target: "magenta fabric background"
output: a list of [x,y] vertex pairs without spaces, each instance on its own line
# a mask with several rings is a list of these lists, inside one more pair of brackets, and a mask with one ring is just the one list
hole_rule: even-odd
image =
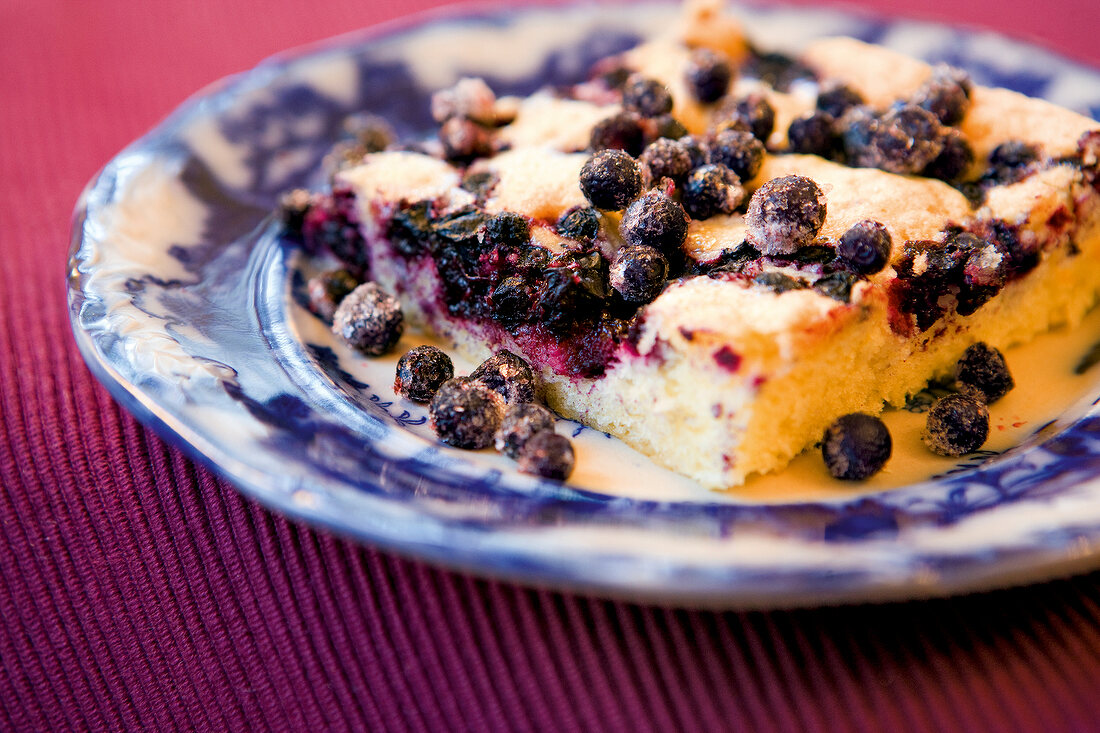
[[[270,514],[179,454],[120,410],[88,373],[73,344],[65,306],[64,273],[71,212],[81,188],[108,159],[201,87],[279,50],[435,5],[431,2],[201,0],[128,2],[117,0],[0,0],[0,730],[691,730],[1092,730],[1100,727],[1100,574],[976,596],[926,602],[785,612],[714,613],[661,609],[534,590],[449,573],[350,543]],[[867,0],[865,8],[975,24],[1032,39],[1068,55],[1100,66],[1100,10],[1094,0],[1036,4],[987,0],[938,6],[905,0]]]

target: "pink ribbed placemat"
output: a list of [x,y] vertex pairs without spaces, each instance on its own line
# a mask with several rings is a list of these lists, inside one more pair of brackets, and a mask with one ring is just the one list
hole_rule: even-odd
[[[1100,574],[985,595],[918,603],[766,613],[672,611],[528,589],[470,578],[381,553],[287,521],[249,502],[136,423],[96,383],[75,351],[65,307],[63,274],[71,212],[82,185],[113,155],[200,87],[276,51],[433,5],[419,0],[400,5],[356,0],[304,3],[11,0],[0,7],[0,458],[0,730],[142,729],[259,730],[891,730],[1091,730],[1100,718]],[[932,11],[913,3],[881,0],[872,7],[960,19],[1035,36],[1054,49],[1098,64],[1095,3],[1075,0],[1037,18],[1031,4],[982,1],[959,11]]]

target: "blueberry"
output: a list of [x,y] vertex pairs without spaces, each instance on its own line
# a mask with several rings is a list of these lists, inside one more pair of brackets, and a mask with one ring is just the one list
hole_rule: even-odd
[[622,88],[622,102],[624,109],[634,112],[645,118],[651,118],[670,113],[673,107],[673,100],[665,86],[658,81],[639,74],[632,74],[626,81]]
[[638,198],[626,209],[620,224],[620,232],[626,242],[632,245],[649,245],[667,254],[677,254],[686,239],[689,219],[683,207],[667,195],[657,190],[650,190]]
[[470,379],[484,384],[499,394],[507,404],[519,404],[533,402],[536,397],[538,383],[536,376],[528,363],[517,355],[507,350],[502,350],[478,366],[470,375]]
[[646,136],[641,117],[636,113],[629,111],[622,111],[595,124],[590,134],[590,149],[594,151],[609,150],[622,150],[633,156],[639,155],[646,143]]
[[357,276],[362,277],[367,271],[366,245],[359,228],[358,215],[355,208],[355,197],[349,188],[334,188],[331,193],[315,195],[304,215],[302,223],[302,239],[305,250],[312,253],[328,251]]
[[1039,150],[1033,145],[1021,141],[1013,140],[998,145],[991,153],[989,157],[989,168],[982,178],[996,184],[1011,184],[1023,179],[1027,174],[1029,168],[1039,157]]
[[309,279],[307,283],[307,289],[310,310],[327,322],[331,321],[341,301],[360,284],[359,280],[346,269],[336,269],[321,273]]
[[495,434],[495,446],[498,451],[514,459],[518,457],[521,450],[530,438],[541,432],[553,431],[555,423],[554,415],[543,406],[532,403],[509,405],[505,410],[499,427]]
[[564,336],[574,331],[576,324],[589,324],[600,315],[611,293],[607,263],[597,251],[585,253],[566,253],[553,258],[538,283],[535,306],[532,310],[532,317],[539,319],[539,324],[555,335]]
[[647,245],[627,245],[618,250],[612,260],[610,268],[610,285],[628,302],[644,304],[653,300],[663,289],[669,270],[668,260],[659,250]]
[[728,59],[709,49],[701,48],[692,52],[685,75],[688,87],[694,97],[700,102],[707,104],[717,101],[726,94],[733,78],[733,72]]
[[524,216],[511,212],[501,212],[484,222],[484,241],[488,244],[509,247],[521,247],[529,243],[531,238],[530,224]]
[[873,167],[899,174],[912,174],[919,173],[937,158],[944,148],[944,139],[939,121],[932,113],[915,105],[909,104],[894,107],[881,117],[877,125],[873,127],[869,143],[864,153],[863,167]]
[[478,157],[482,157],[492,154],[493,146],[491,131],[487,128],[469,119],[458,117],[452,117],[442,124],[439,131],[439,138],[442,145],[445,158],[450,161],[463,163],[467,163]]
[[764,143],[774,130],[775,120],[775,111],[764,94],[752,93],[740,99],[722,104],[716,114],[718,118],[734,124],[734,129],[738,128],[735,122],[739,122],[759,140]]
[[691,170],[709,163],[709,146],[707,142],[704,138],[697,136],[686,136],[677,140],[688,153],[691,159]]
[[666,138],[673,140],[677,140],[687,135],[689,130],[677,119],[670,114],[665,114],[657,117],[652,120],[654,129],[654,134],[657,139]]
[[597,152],[586,161],[580,172],[580,186],[585,196],[596,208],[604,210],[621,210],[640,194],[642,187],[642,178],[640,168],[636,160],[628,154],[620,150],[610,149]]
[[504,405],[499,395],[482,382],[460,377],[445,381],[430,400],[429,411],[431,426],[440,440],[455,447],[465,449],[479,449],[492,445],[495,433],[500,425]]
[[570,439],[549,430],[535,434],[525,443],[518,456],[518,467],[521,472],[558,480],[565,480],[572,473],[575,463],[575,455]]
[[733,214],[741,203],[745,193],[740,180],[735,173],[723,164],[707,164],[694,169],[684,183],[682,194],[682,202],[685,209],[692,219],[706,219],[719,214]]
[[534,289],[522,276],[513,275],[503,279],[492,291],[490,295],[490,303],[493,317],[507,329],[511,330],[526,322],[531,317],[531,308],[534,298]]
[[850,87],[844,84],[833,84],[827,86],[820,91],[817,97],[816,104],[817,109],[830,115],[836,120],[846,113],[849,109],[864,104],[864,99],[860,94]]
[[973,149],[963,134],[953,128],[947,128],[946,133],[943,137],[943,151],[921,172],[922,176],[933,178],[949,182],[957,182],[964,176],[974,161],[974,154]]
[[440,349],[429,345],[422,345],[409,350],[398,360],[393,387],[395,393],[415,402],[425,403],[429,402],[442,383],[454,377],[454,368],[450,357]]
[[985,404],[979,400],[965,394],[950,394],[938,400],[928,412],[926,426],[921,438],[932,452],[945,456],[956,457],[978,450],[987,440],[989,429],[989,413]]
[[839,144],[839,140],[834,130],[835,119],[826,112],[816,111],[801,116],[793,120],[788,129],[788,141],[791,152],[802,154],[810,154],[830,158],[834,156]]
[[980,400],[987,404],[992,404],[1009,392],[1016,385],[1009,371],[1003,353],[981,341],[970,346],[955,366],[955,378],[956,388],[962,393]]
[[491,193],[493,189],[499,181],[498,175],[491,171],[477,171],[473,172],[468,172],[463,176],[460,186],[464,189],[472,193],[477,197],[479,201],[484,201]]
[[758,273],[753,279],[753,283],[767,288],[778,294],[794,290],[806,289],[806,283],[800,279],[779,271],[771,270]]
[[773,255],[790,254],[805,246],[812,244],[826,218],[826,205],[823,192],[813,180],[802,176],[792,175],[768,180],[752,195],[745,218],[751,243],[764,254]]
[[375,356],[383,354],[396,344],[404,330],[403,314],[399,302],[375,283],[367,282],[357,287],[342,300],[333,317],[332,331],[351,346],[368,355]]
[[557,233],[563,237],[583,242],[590,242],[597,237],[600,227],[600,216],[597,210],[591,207],[579,206],[574,206],[563,213],[559,218],[556,225]]
[[943,64],[939,64],[933,68],[931,76],[916,92],[913,99],[914,103],[932,113],[945,125],[955,125],[961,121],[969,108],[972,83],[967,73],[960,69]]
[[765,152],[764,144],[750,133],[731,129],[727,129],[717,133],[709,145],[710,162],[725,165],[736,174],[741,181],[749,181],[757,175],[763,163]]
[[841,237],[837,247],[837,255],[842,259],[856,272],[862,274],[871,274],[881,271],[889,261],[892,248],[892,239],[888,230],[880,223],[869,220],[863,220],[850,227]]
[[834,478],[846,480],[863,480],[877,473],[891,456],[892,440],[889,431],[883,422],[876,417],[861,413],[852,413],[839,418],[826,429],[822,441],[822,455],[827,468]]
[[742,68],[743,72],[747,77],[756,78],[780,92],[787,92],[796,81],[813,81],[816,77],[814,71],[801,62],[785,54],[777,52],[768,52],[762,53],[754,50],[743,63]]
[[640,157],[639,162],[649,181],[656,182],[666,177],[676,182],[682,181],[693,167],[692,155],[686,144],[680,141],[666,138],[659,138],[645,148]]

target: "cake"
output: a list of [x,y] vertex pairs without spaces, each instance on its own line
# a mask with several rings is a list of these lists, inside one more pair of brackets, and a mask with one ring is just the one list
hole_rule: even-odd
[[470,78],[434,97],[439,139],[342,156],[330,193],[314,200],[299,230],[310,249],[325,249],[399,298],[409,324],[429,330],[475,361],[503,348],[520,354],[542,374],[545,400],[555,411],[620,438],[657,462],[716,490],[738,485],[754,474],[775,471],[816,442],[838,416],[902,405],[979,341],[1003,350],[1058,325],[1077,323],[1097,301],[1100,280],[1100,123],[1044,101],[971,83],[964,73],[844,37],[813,42],[794,57],[759,51],[714,2],[694,2],[675,31],[598,64],[590,80],[566,90],[545,90],[525,99],[497,98],[482,82]]

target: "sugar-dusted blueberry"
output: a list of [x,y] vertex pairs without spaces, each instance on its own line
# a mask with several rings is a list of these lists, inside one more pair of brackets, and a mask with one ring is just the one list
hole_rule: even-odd
[[926,82],[918,89],[913,98],[914,103],[932,113],[945,125],[955,125],[962,120],[969,108],[972,83],[968,74],[963,70],[944,64],[937,64]]
[[679,140],[675,140],[667,138],[659,138],[645,148],[638,160],[647,180],[654,182],[666,177],[676,182],[682,181],[693,167],[692,157],[687,145]]
[[610,285],[628,302],[643,304],[651,301],[662,291],[669,272],[668,259],[656,248],[646,245],[628,245],[619,249],[612,259],[610,269]]
[[585,162],[580,173],[580,186],[584,195],[594,207],[604,210],[622,210],[642,192],[642,178],[640,168],[637,161],[630,155],[620,150],[608,149],[596,152]]
[[710,163],[709,156],[709,144],[705,137],[690,135],[680,138],[678,141],[688,153],[691,159],[691,170]]
[[945,456],[958,457],[977,450],[987,441],[989,430],[989,413],[985,403],[973,397],[963,394],[950,394],[936,401],[927,414],[927,422],[921,439],[932,452]]
[[830,115],[835,119],[839,119],[843,115],[851,108],[864,103],[864,97],[846,84],[834,83],[823,87],[817,96],[816,105],[817,109]]
[[543,406],[533,403],[520,403],[506,407],[500,425],[495,434],[494,443],[497,450],[514,459],[518,457],[521,450],[530,438],[541,432],[554,430],[555,421],[553,414]]
[[826,204],[824,195],[819,186],[811,179],[803,176],[791,175],[768,180],[752,195],[746,215],[749,237],[752,244],[763,253],[771,255],[791,254],[813,242],[825,220],[826,214]]
[[638,197],[626,210],[620,224],[620,232],[626,242],[633,245],[649,245],[667,254],[674,253],[678,251],[686,239],[689,220],[683,206],[661,191],[653,189]]
[[864,480],[878,472],[890,457],[892,452],[892,440],[888,429],[879,418],[862,413],[852,413],[840,417],[827,428],[822,439],[822,455],[827,468],[834,478],[846,480]]
[[942,138],[943,148],[939,155],[920,173],[924,176],[950,182],[957,182],[964,176],[974,161],[974,150],[964,135],[958,130],[954,128],[947,128]]
[[517,461],[518,467],[521,472],[557,480],[566,480],[573,471],[575,463],[575,455],[571,440],[552,431],[547,430],[536,434],[527,441],[519,453]]
[[881,223],[870,220],[863,220],[850,227],[841,237],[837,245],[837,255],[855,271],[861,274],[872,274],[880,271],[888,264],[892,248],[892,238],[889,232]]
[[685,79],[692,95],[700,102],[707,104],[717,101],[727,93],[734,76],[732,68],[727,57],[705,47],[692,51],[685,74]]
[[699,167],[692,171],[684,182],[682,193],[682,202],[685,209],[692,219],[706,219],[719,214],[733,214],[744,199],[745,192],[737,175],[724,164],[708,164]]
[[790,123],[787,134],[790,152],[817,155],[824,157],[833,157],[839,145],[839,139],[834,129],[836,120],[829,114],[821,111],[816,111],[807,113],[796,118]]
[[583,242],[590,242],[596,238],[599,233],[600,225],[600,216],[598,211],[593,207],[577,205],[562,213],[557,222],[556,227],[557,231],[561,236]]
[[646,145],[646,134],[642,123],[642,119],[637,113],[627,110],[616,114],[602,120],[595,124],[590,134],[589,148],[594,151],[599,151],[611,149],[624,151],[633,156],[639,155]]
[[622,106],[627,110],[635,112],[645,118],[651,118],[671,112],[673,105],[673,100],[668,90],[661,82],[640,74],[632,74],[626,81],[622,88]]
[[403,312],[397,300],[374,282],[367,282],[358,286],[342,300],[333,317],[333,332],[351,346],[368,355],[375,356],[385,353],[396,344],[404,330]]
[[764,94],[755,92],[733,101],[723,103],[717,113],[718,117],[724,117],[728,120],[740,120],[755,137],[762,142],[766,142],[774,129],[775,123],[775,111]]
[[492,133],[489,129],[478,123],[462,117],[453,117],[444,121],[439,130],[439,138],[443,148],[444,156],[450,161],[466,163],[476,158],[489,155],[493,149]]
[[444,382],[454,377],[454,369],[452,361],[446,353],[436,347],[428,345],[423,345],[412,348],[401,356],[397,364],[393,388],[395,393],[415,402],[426,403],[430,401],[435,393]]
[[749,181],[757,175],[763,163],[765,155],[765,148],[762,142],[751,133],[730,129],[719,131],[712,139],[709,146],[710,162],[725,165],[736,174],[741,181]]
[[470,379],[481,382],[499,394],[507,404],[520,404],[534,401],[538,390],[538,382],[535,373],[525,360],[508,350],[501,350],[478,366],[470,375]]
[[479,449],[491,446],[502,418],[504,403],[499,395],[482,382],[459,376],[443,382],[432,397],[429,406],[430,423],[438,438],[445,443],[461,449]]
[[484,223],[483,239],[487,244],[511,247],[520,247],[527,244],[531,238],[530,225],[527,218],[517,213],[505,211],[495,215]]
[[345,268],[326,271],[312,277],[307,282],[307,291],[310,310],[324,320],[331,322],[341,301],[360,284],[359,280]]
[[970,346],[955,366],[955,384],[959,392],[976,398],[987,404],[994,403],[1014,388],[1015,383],[1002,353],[997,349],[981,341]]
[[880,123],[873,133],[870,144],[874,152],[876,167],[890,172],[902,174],[914,174],[920,172],[939,156],[944,146],[944,138],[939,120],[930,112],[915,105],[897,105],[881,117]]

